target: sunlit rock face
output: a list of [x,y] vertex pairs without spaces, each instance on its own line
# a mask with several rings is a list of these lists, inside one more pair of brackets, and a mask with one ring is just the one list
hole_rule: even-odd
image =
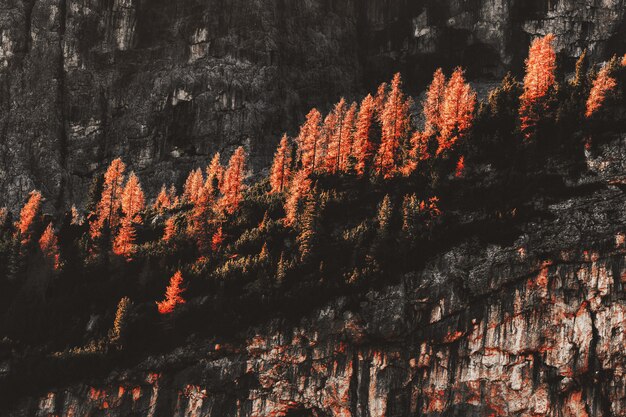
[[246,330],[235,342],[220,344],[197,340],[160,357],[148,357],[133,369],[117,369],[108,376],[48,390],[19,401],[8,416],[238,416],[345,416],[373,417],[406,416],[626,416],[626,333],[626,298],[626,214],[623,190],[625,136],[586,154],[589,171],[578,180],[587,190],[548,206],[540,219],[520,226],[518,237],[508,244],[485,244],[470,238],[429,261],[424,268],[362,295],[338,298],[297,320],[276,319]]
[[41,190],[51,204],[60,208],[83,203],[91,176],[115,156],[122,156],[139,175],[150,194],[164,182],[180,184],[191,167],[205,165],[211,154],[219,149],[226,154],[242,143],[249,149],[255,173],[263,171],[283,130],[295,135],[304,115],[312,105],[325,109],[341,96],[356,98],[397,71],[402,71],[409,91],[417,94],[437,66],[465,65],[471,78],[499,76],[509,69],[520,71],[530,38],[553,31],[568,66],[586,47],[595,61],[624,50],[624,0],[541,0],[437,1],[379,0],[331,2],[322,1],[228,0],[222,2],[113,0],[109,1],[41,0],[1,0],[0,25],[0,204],[15,209],[33,187]]

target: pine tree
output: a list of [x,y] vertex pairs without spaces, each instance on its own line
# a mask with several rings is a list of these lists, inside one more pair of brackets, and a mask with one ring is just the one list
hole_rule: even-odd
[[410,99],[405,98],[404,94],[401,89],[401,78],[398,72],[394,77],[385,103],[380,117],[382,134],[380,147],[376,159],[378,174],[386,178],[393,176],[397,171],[399,160],[399,149],[403,141],[406,137],[410,128]]
[[320,159],[319,150],[321,134],[320,130],[321,116],[318,110],[314,108],[307,114],[305,123],[302,126],[297,140],[301,154],[301,160],[302,168],[307,174],[307,175],[315,171],[319,167]]
[[224,169],[220,161],[221,156],[218,151],[213,157],[209,165],[206,170],[207,178],[205,183],[205,187],[210,193],[213,197],[217,197],[217,192],[220,188],[221,184],[223,180],[224,173]]
[[293,226],[296,221],[301,202],[304,198],[310,194],[312,184],[307,174],[303,169],[295,174],[290,185],[288,195],[284,205],[285,215],[284,224],[287,226]]
[[270,184],[271,188],[270,193],[281,193],[288,183],[291,173],[291,151],[287,135],[284,134],[276,151],[270,173]]
[[47,227],[44,231],[39,240],[39,245],[41,250],[45,257],[52,265],[55,270],[59,269],[60,265],[60,255],[57,236],[55,235],[52,223],[49,223]]
[[123,256],[129,259],[134,249],[136,235],[135,224],[142,224],[142,219],[139,213],[145,209],[145,197],[138,179],[132,171],[122,193],[121,206],[123,216],[121,222],[121,227],[113,243],[113,252],[118,255]]
[[219,205],[229,214],[233,214],[237,209],[243,199],[243,192],[245,189],[244,181],[246,174],[246,154],[243,147],[239,147],[235,151],[230,160],[224,175],[224,179],[220,190],[222,194],[222,198]]
[[107,224],[110,230],[114,230],[119,224],[120,218],[121,198],[123,190],[122,186],[124,182],[124,172],[126,167],[122,160],[118,158],[111,162],[104,176],[104,180],[102,188],[101,198],[96,208],[96,216],[90,225],[90,232],[92,239],[96,239],[100,237],[104,226]]
[[426,98],[423,105],[423,112],[425,120],[424,131],[425,135],[432,135],[442,130],[443,124],[442,115],[446,89],[446,78],[441,68],[436,70],[433,76],[433,80],[427,91]]
[[351,161],[354,152],[355,124],[356,120],[357,104],[353,102],[346,114],[343,122],[341,143],[340,152],[339,156],[340,156],[339,170],[346,173],[351,167],[352,162]]
[[535,39],[532,43],[530,48],[529,55],[526,61],[526,74],[524,80],[524,90],[520,100],[521,100],[519,113],[521,121],[521,129],[527,139],[531,137],[536,126],[542,114],[547,108],[549,90],[555,86],[556,54],[551,44],[555,38],[553,34],[549,34],[544,37]]
[[177,232],[176,224],[175,219],[174,217],[171,217],[166,220],[164,229],[164,233],[162,239],[163,241],[168,242],[176,236]]
[[109,339],[111,343],[118,343],[124,338],[126,330],[128,319],[129,314],[132,307],[132,301],[127,297],[122,297],[118,303],[114,320],[113,326],[109,333]]
[[437,150],[437,155],[445,151],[452,148],[458,140],[464,137],[471,126],[473,121],[476,102],[476,96],[469,84],[466,83],[463,75],[464,71],[460,68],[456,68],[446,87],[441,113],[441,120],[442,124],[440,134],[438,137],[439,146]]
[[220,226],[214,234],[213,234],[211,242],[211,248],[213,252],[217,252],[221,247],[223,243],[225,238],[222,227]]
[[196,169],[191,171],[188,176],[185,182],[183,189],[183,200],[191,203],[195,203],[199,196],[200,192],[204,185],[204,180],[201,168]]
[[607,94],[616,88],[617,84],[616,79],[611,76],[610,69],[611,71],[610,65],[604,65],[597,75],[593,82],[589,96],[586,102],[586,111],[585,115],[588,119],[601,108],[606,98]]
[[41,213],[42,200],[42,196],[40,192],[33,190],[29,195],[29,199],[20,211],[20,217],[16,225],[17,231],[21,239],[21,245],[27,245],[32,241],[37,228],[37,224]]
[[356,122],[356,130],[354,136],[354,154],[356,161],[355,169],[358,176],[363,176],[368,168],[373,154],[373,145],[370,138],[371,132],[372,121],[374,114],[374,99],[369,93],[361,103]]
[[325,131],[327,130],[330,132],[327,132],[329,139],[325,157],[325,171],[334,174],[339,170],[343,135],[343,123],[346,115],[345,106],[345,99],[341,98],[339,102],[335,106],[332,113],[332,118],[330,115],[325,122]]
[[179,269],[171,278],[169,284],[166,290],[165,296],[165,300],[156,303],[160,314],[168,314],[173,312],[177,305],[186,303],[181,294],[185,291],[182,287],[183,281],[183,277],[181,272]]
[[168,192],[164,183],[155,201],[154,205],[154,209],[158,212],[162,214],[167,209],[171,208],[172,203]]

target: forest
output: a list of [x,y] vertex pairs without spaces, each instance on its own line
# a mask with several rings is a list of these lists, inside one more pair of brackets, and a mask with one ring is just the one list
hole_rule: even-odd
[[422,101],[404,94],[401,73],[356,103],[342,99],[325,114],[311,108],[295,137],[281,137],[267,178],[250,175],[245,148],[239,147],[227,158],[217,153],[189,174],[184,184],[164,184],[158,196],[144,195],[139,176],[128,170],[122,158],[112,159],[105,172],[94,177],[87,202],[67,202],[72,208],[63,214],[46,212],[43,194],[33,189],[18,214],[0,208],[0,359],[11,359],[11,374],[1,382],[3,391],[18,393],[54,382],[70,381],[83,375],[96,375],[122,364],[131,364],[147,352],[165,352],[198,335],[215,338],[217,344],[227,341],[248,325],[275,315],[293,319],[336,295],[351,295],[395,281],[419,269],[429,257],[468,237],[484,242],[508,242],[516,238],[516,224],[543,215],[529,201],[538,195],[547,200],[578,191],[570,185],[585,168],[585,153],[625,128],[626,55],[601,63],[589,63],[584,52],[571,75],[559,67],[552,34],[530,44],[523,81],[509,75],[481,102],[460,68],[436,71]]

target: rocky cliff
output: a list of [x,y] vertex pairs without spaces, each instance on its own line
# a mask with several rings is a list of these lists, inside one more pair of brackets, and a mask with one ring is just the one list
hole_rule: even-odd
[[255,326],[228,340],[190,338],[181,347],[162,355],[148,357],[132,367],[117,369],[103,378],[88,378],[66,386],[57,386],[18,401],[12,409],[0,414],[12,416],[276,416],[344,416],[381,417],[418,415],[429,416],[626,416],[625,342],[626,306],[624,291],[626,280],[626,210],[623,191],[626,168],[626,137],[622,136],[603,146],[586,151],[587,173],[567,186],[568,191],[550,201],[539,198],[533,203],[539,213],[521,225],[507,244],[470,236],[428,262],[423,269],[404,275],[401,280],[351,296],[339,297],[300,318],[278,318]]
[[192,0],[0,0],[0,204],[15,208],[32,188],[38,188],[47,196],[49,204],[62,208],[70,202],[83,202],[92,173],[100,171],[111,158],[121,155],[139,173],[150,192],[164,182],[180,184],[183,176],[193,165],[205,165],[210,154],[219,149],[227,153],[237,144],[248,146],[257,172],[265,166],[281,131],[293,132],[311,105],[325,107],[342,93],[349,97],[389,78],[393,71],[402,70],[408,86],[417,92],[436,66],[465,65],[471,77],[488,77],[510,69],[519,71],[531,37],[553,31],[566,66],[587,47],[594,60],[625,49],[624,0],[523,0],[427,1],[387,0],[342,1],[226,0],[203,2]]

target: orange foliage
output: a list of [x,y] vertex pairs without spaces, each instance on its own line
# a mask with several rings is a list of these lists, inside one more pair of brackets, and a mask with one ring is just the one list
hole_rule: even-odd
[[171,208],[172,204],[169,193],[164,185],[163,185],[155,201],[154,205],[154,209],[161,213],[170,208]]
[[395,174],[397,170],[398,160],[398,150],[402,141],[404,140],[410,129],[410,116],[409,112],[410,104],[410,99],[405,98],[404,94],[401,90],[401,78],[399,73],[396,73],[392,81],[391,88],[388,94],[380,117],[382,134],[380,146],[377,157],[378,173],[385,178],[389,178]]
[[527,139],[531,137],[533,129],[539,120],[542,112],[547,108],[547,100],[548,92],[555,85],[556,54],[551,44],[555,38],[553,34],[549,34],[544,37],[536,39],[532,42],[526,64],[526,74],[524,80],[524,91],[520,99],[521,100],[520,109],[521,127]]
[[246,154],[243,147],[239,147],[235,151],[230,160],[224,175],[224,179],[220,190],[223,196],[220,202],[220,205],[229,215],[235,212],[243,198],[243,193],[245,186],[243,182],[246,174]]
[[386,103],[387,99],[387,91],[388,87],[387,83],[383,82],[379,86],[376,94],[374,98],[374,109],[376,113],[378,119],[380,119]]
[[164,233],[162,239],[166,242],[170,241],[176,234],[176,226],[174,217],[170,217],[172,218],[167,219],[165,223]]
[[361,103],[356,122],[356,130],[354,136],[354,155],[356,160],[356,164],[355,168],[358,175],[360,176],[364,175],[367,167],[371,160],[373,151],[373,145],[370,139],[370,132],[372,123],[372,119],[374,111],[374,99],[369,93]]
[[604,65],[594,80],[586,105],[586,112],[585,114],[588,119],[590,117],[601,108],[606,98],[607,93],[613,90],[617,85],[616,79],[610,76],[610,65]]
[[179,269],[171,278],[169,284],[166,290],[165,296],[165,300],[156,303],[160,314],[167,314],[173,312],[176,306],[180,304],[186,303],[182,296],[184,289],[181,287],[183,283],[183,278],[182,274]]
[[301,156],[302,169],[309,173],[313,173],[318,166],[319,159],[320,161],[319,149],[321,134],[320,129],[321,115],[318,110],[314,108],[307,114],[305,123],[301,126],[299,135],[297,140],[300,148]]
[[42,196],[40,192],[34,190],[30,193],[28,201],[23,207],[20,213],[20,217],[16,225],[17,229],[21,238],[21,242],[24,246],[29,243],[33,237],[32,235],[34,232],[33,227],[35,220],[40,214],[42,202]]
[[328,139],[327,148],[325,158],[325,170],[330,173],[334,173],[338,171],[339,167],[343,135],[343,123],[345,116],[345,101],[342,97],[335,106],[332,113],[325,119],[324,128],[325,134]]
[[291,148],[288,141],[287,134],[284,134],[276,151],[270,173],[270,183],[271,189],[270,193],[277,193],[282,192],[289,179],[291,172]]
[[59,268],[60,263],[59,261],[60,257],[59,253],[58,240],[55,234],[51,223],[49,223],[39,240],[39,245],[45,257],[50,261],[51,261],[55,270]]
[[355,123],[357,104],[353,103],[346,113],[341,131],[341,140],[339,169],[345,173],[349,167],[350,158],[353,154],[355,127]]
[[458,178],[462,177],[464,175],[465,167],[465,163],[464,156],[461,156],[458,161],[456,167],[455,173],[455,177]]
[[195,239],[199,250],[202,252],[206,252],[209,247],[209,241],[210,227],[209,222],[211,214],[213,210],[213,197],[208,188],[202,187],[191,211],[188,226],[188,234]]
[[622,58],[621,62],[621,66],[622,66],[626,67],[626,53]]
[[476,96],[469,84],[466,83],[463,75],[464,71],[460,68],[456,68],[446,87],[444,100],[441,109],[441,130],[438,138],[439,146],[436,154],[438,154],[453,147],[455,143],[467,133],[472,124],[476,102]]
[[403,175],[407,176],[414,172],[420,163],[430,158],[430,155],[428,149],[428,142],[431,136],[423,132],[415,131],[410,140],[410,149],[408,155],[408,159],[402,169]]
[[307,174],[303,169],[295,174],[289,189],[288,196],[284,204],[285,215],[284,224],[287,226],[294,225],[297,218],[298,209],[301,201],[305,197],[310,193],[312,183]]
[[142,220],[139,214],[145,207],[145,200],[143,191],[136,175],[131,172],[121,197],[121,205],[123,216],[122,225],[113,243],[113,252],[118,255],[124,256],[130,259],[130,257],[134,249],[135,237],[136,237],[135,224],[141,224]]
[[425,120],[424,130],[426,135],[431,135],[442,130],[443,123],[442,116],[446,85],[446,78],[441,68],[438,68],[434,74],[433,80],[428,89],[424,103],[423,113]]
[[214,252],[218,251],[222,244],[225,238],[224,235],[222,227],[220,226],[217,231],[213,234],[211,242],[211,248]]
[[207,188],[211,194],[214,194],[219,188],[223,180],[224,170],[221,164],[220,160],[221,156],[218,151],[213,157],[209,165],[206,170],[207,178],[205,184],[205,188]]
[[96,218],[90,226],[90,235],[94,239],[100,236],[104,225],[108,224],[111,230],[118,226],[120,221],[119,212],[121,204],[122,187],[124,180],[124,173],[126,166],[119,157],[111,162],[104,176],[103,191],[99,202],[96,208]]
[[200,168],[195,169],[197,170],[192,170],[189,174],[185,182],[183,190],[183,199],[191,203],[195,203],[199,196],[200,192],[204,185],[204,180],[202,172]]

